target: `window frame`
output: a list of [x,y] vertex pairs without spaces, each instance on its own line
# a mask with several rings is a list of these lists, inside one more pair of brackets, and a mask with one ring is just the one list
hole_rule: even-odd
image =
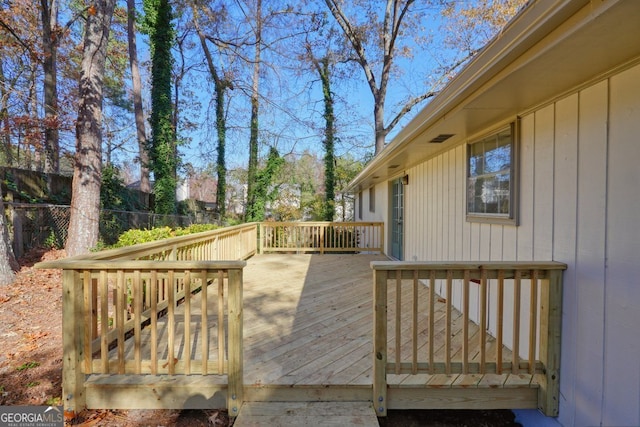
[[[467,222],[487,223],[513,225],[518,225],[519,187],[519,156],[520,134],[519,118],[507,125],[503,126],[467,144],[466,170],[465,177],[465,209]],[[509,210],[508,214],[503,214],[472,212],[469,211],[469,193],[468,189],[471,176],[471,152],[473,144],[483,143],[489,138],[494,137],[507,130],[510,130],[511,136],[509,175]]]

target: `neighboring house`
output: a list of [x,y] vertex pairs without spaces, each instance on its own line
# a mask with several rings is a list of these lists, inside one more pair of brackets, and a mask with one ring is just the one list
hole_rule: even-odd
[[543,0],[531,2],[482,52],[427,105],[350,184],[356,198],[356,220],[383,221],[387,224],[387,253],[401,260],[502,260],[506,261],[555,260],[569,265],[564,273],[559,422],[566,426],[640,426],[640,0]]
[[177,201],[181,201],[191,199],[207,203],[216,204],[217,180],[212,177],[205,174],[189,174],[185,178],[178,179],[178,185],[176,191],[176,197]]

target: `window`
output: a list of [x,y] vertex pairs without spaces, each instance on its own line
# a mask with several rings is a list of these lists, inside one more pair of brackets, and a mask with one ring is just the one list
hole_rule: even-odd
[[472,221],[501,222],[515,223],[515,167],[516,151],[515,124],[479,141],[469,144],[468,149],[467,180],[467,219]]
[[369,190],[369,212],[375,212],[375,187],[370,187]]

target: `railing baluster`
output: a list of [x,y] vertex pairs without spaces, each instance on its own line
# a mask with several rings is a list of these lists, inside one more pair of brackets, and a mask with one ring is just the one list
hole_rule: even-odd
[[469,371],[469,309],[470,273],[469,269],[465,269],[463,275],[464,276],[463,281],[463,362],[462,360],[463,368],[463,373],[467,374]]
[[118,372],[118,374],[124,374],[125,372],[125,330],[124,326],[125,318],[124,314],[126,309],[125,302],[125,291],[126,293],[125,285],[124,270],[117,270],[117,283],[116,287],[117,295],[116,301],[117,335]]
[[101,339],[101,356],[102,374],[109,374],[109,362],[108,347],[109,343],[108,339],[109,331],[109,324],[108,301],[109,297],[108,286],[108,278],[106,270],[101,270],[99,282],[100,290],[100,310],[101,316],[100,321],[101,325],[100,329]]
[[224,274],[223,270],[218,270],[218,302],[217,300],[218,307],[218,373],[224,373],[225,353],[225,333],[224,310],[225,303],[224,296]]
[[134,329],[134,346],[135,368],[135,374],[141,374],[141,345],[142,311],[142,289],[141,270],[135,270],[134,273],[133,287],[134,303],[134,318],[135,322]]
[[431,270],[429,273],[430,278],[429,285],[429,314],[428,349],[429,371],[430,374],[434,374],[434,338],[435,334],[434,325],[435,303],[435,286],[436,278],[435,271]]
[[202,354],[201,358],[202,362],[202,367],[201,374],[205,376],[208,372],[209,348],[208,325],[208,293],[207,270],[202,270],[200,273],[201,293],[200,291],[201,299],[201,325],[200,327],[202,343]]
[[520,330],[520,308],[521,286],[521,271],[516,269],[514,281],[514,292],[513,325],[513,342],[512,365],[512,374],[519,374],[519,352]]
[[84,306],[83,310],[84,314],[84,354],[85,373],[88,374],[92,373],[92,353],[91,348],[93,324],[93,318],[92,314],[93,310],[93,287],[91,281],[91,272],[86,269],[83,273],[83,302]]
[[151,337],[151,373],[156,376],[158,372],[157,348],[158,344],[157,328],[158,306],[158,300],[159,296],[158,289],[158,283],[157,270],[153,269],[151,272],[150,280],[151,298],[151,329],[150,333]]
[[446,315],[445,348],[445,374],[451,374],[451,339],[452,317],[452,270],[447,270],[446,276]]
[[190,375],[191,373],[191,282],[190,271],[186,270],[184,273],[183,285],[184,283],[184,335],[183,339],[184,345],[183,357],[185,370],[185,374]]
[[498,273],[497,302],[497,326],[496,339],[497,343],[496,354],[496,374],[502,374],[503,364],[503,333],[504,311],[504,278],[505,274],[504,270],[499,270]]
[[530,325],[529,336],[529,374],[535,374],[535,369],[537,334],[537,311],[538,305],[537,301],[538,297],[538,270],[531,270],[530,305],[530,320],[529,327]]
[[401,353],[401,315],[402,311],[401,307],[402,301],[401,294],[402,296],[401,283],[401,271],[396,269],[396,295],[395,330],[395,373],[400,375]]
[[92,319],[91,320],[91,339],[92,341],[98,338],[98,318],[97,314],[98,306],[98,287],[97,278],[92,277],[91,282],[92,291],[91,298],[91,303],[92,303],[91,307],[92,311],[91,314]]
[[481,271],[480,307],[480,355],[480,373],[483,374],[486,372],[486,346],[487,324],[487,273],[484,267]]
[[174,280],[174,271],[169,269],[168,274],[168,280],[167,280],[169,288],[168,297],[168,313],[167,311],[168,319],[167,337],[168,343],[168,359],[167,363],[170,376],[175,374],[175,359],[174,355],[175,351],[174,345],[175,341],[175,304],[176,284]]
[[412,374],[417,374],[418,362],[418,327],[419,329],[418,320],[418,270],[413,270],[413,301],[412,338],[413,347],[412,350]]

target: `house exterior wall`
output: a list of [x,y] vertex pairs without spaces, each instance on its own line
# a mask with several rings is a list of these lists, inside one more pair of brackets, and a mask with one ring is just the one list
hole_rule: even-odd
[[[366,189],[356,195],[356,217],[355,215],[356,221],[375,222],[383,222],[388,225],[389,207],[389,191],[386,182],[373,187],[375,192],[374,199],[374,212],[370,211],[369,189]],[[388,241],[389,239],[385,237],[385,253],[389,253]],[[359,215],[359,207],[362,206],[362,216]],[[388,236],[389,230],[385,228],[385,236]],[[362,197],[362,204],[357,199],[358,197]]]
[[[640,424],[640,64],[521,116],[519,176],[519,221],[518,226],[467,222],[465,216],[466,145],[460,145],[408,170],[409,185],[405,186],[405,260],[470,260],[552,260],[566,263],[568,268],[564,275],[562,348],[559,421],[566,426],[603,425],[630,426]],[[368,213],[368,200],[364,201],[363,220],[388,220],[388,185],[379,183],[376,194],[376,213]],[[454,304],[461,306],[461,295],[454,295]],[[490,289],[490,301],[495,304],[495,289]],[[471,304],[471,316],[476,317],[477,305]],[[505,342],[510,342],[511,331],[505,330]],[[506,294],[505,307],[512,303],[512,297]],[[493,319],[489,330],[496,330]]]

